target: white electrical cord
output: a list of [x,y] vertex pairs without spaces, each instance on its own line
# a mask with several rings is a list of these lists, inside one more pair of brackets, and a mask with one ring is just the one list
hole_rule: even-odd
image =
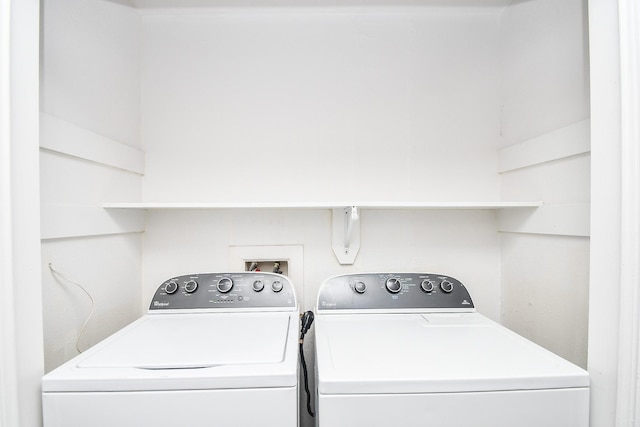
[[87,295],[91,302],[91,308],[90,312],[80,330],[78,334],[75,346],[78,353],[82,353],[79,347],[79,342],[81,338],[85,331],[86,327],[94,312],[95,304],[94,300],[91,294],[81,284],[70,279],[60,272],[54,268],[50,262],[48,266],[51,272],[64,280],[77,286]]

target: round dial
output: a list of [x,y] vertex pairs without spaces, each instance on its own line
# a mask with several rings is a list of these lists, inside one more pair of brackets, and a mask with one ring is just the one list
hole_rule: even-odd
[[282,291],[283,287],[283,285],[281,281],[277,280],[272,283],[271,287],[274,292],[278,292]]
[[178,289],[178,283],[175,281],[171,281],[166,284],[164,289],[167,294],[171,294],[175,293]]
[[252,287],[255,292],[259,292],[263,290],[264,288],[264,282],[261,280],[255,280],[253,283]]
[[454,287],[453,283],[447,280],[443,280],[440,284],[440,288],[446,293],[448,293],[452,292]]
[[388,280],[387,278],[385,285],[387,290],[392,293],[397,293],[401,290],[402,286],[400,280],[396,278],[389,278]]
[[357,281],[356,283],[355,281],[354,288],[355,292],[362,294],[366,291],[366,285],[365,283],[361,281]]
[[421,282],[421,288],[424,292],[429,293],[433,291],[434,289],[434,285],[433,281],[426,279]]
[[189,280],[185,285],[185,291],[188,293],[192,293],[196,291],[198,287],[198,283],[194,280]]
[[227,277],[223,277],[225,278],[220,279],[217,284],[217,290],[222,293],[226,293],[230,291],[233,287],[233,280]]

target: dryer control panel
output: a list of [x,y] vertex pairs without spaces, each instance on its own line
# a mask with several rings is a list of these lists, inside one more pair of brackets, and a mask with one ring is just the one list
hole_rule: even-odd
[[288,277],[279,274],[262,272],[239,272],[237,273],[206,273],[177,276],[166,280],[158,287],[151,302],[149,311],[192,309],[280,309],[297,309],[296,298],[294,288]]
[[438,311],[474,311],[473,302],[465,286],[458,280],[450,276],[431,273],[364,273],[340,275],[326,280],[320,287],[316,309],[320,312],[327,312],[345,310],[367,310],[385,311],[392,310],[427,311],[431,310]]

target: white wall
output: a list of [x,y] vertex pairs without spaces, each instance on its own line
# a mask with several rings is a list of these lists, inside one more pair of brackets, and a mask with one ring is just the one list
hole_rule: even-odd
[[[112,3],[95,0],[47,0],[43,5],[43,45],[41,51],[41,97],[42,125],[40,163],[43,236],[42,247],[42,285],[46,303],[44,307],[44,353],[46,371],[52,369],[76,354],[76,340],[90,309],[90,300],[72,281],[82,284],[92,294],[96,304],[95,312],[78,344],[81,349],[86,349],[140,315],[141,237],[136,233],[116,234],[118,224],[130,222],[130,215],[109,214],[100,207],[101,203],[111,200],[139,200],[141,196],[141,180],[139,168],[129,166],[117,158],[123,153],[139,154],[140,138],[140,19],[133,9]],[[48,268],[49,263],[70,280],[54,275]]]
[[133,146],[140,147],[140,91],[139,74],[140,52],[139,37],[140,20],[137,13],[130,8],[101,0],[48,0],[43,3],[43,40],[41,60],[44,73],[42,77],[41,106],[42,111],[119,142]]
[[589,246],[585,244],[582,238],[571,238],[526,234],[521,236],[513,234],[505,234],[502,239],[503,256],[502,261],[502,321],[508,327],[551,350],[563,357],[586,368],[587,360],[588,302],[589,269],[584,259],[589,257]]
[[143,14],[142,107],[143,141],[147,162],[143,194],[146,201],[353,201],[494,200],[500,198],[495,153],[499,130],[498,53],[498,16],[496,9],[388,8],[259,8],[215,9],[177,12],[147,11]]
[[502,18],[500,35],[502,62],[501,97],[502,105],[501,130],[502,146],[519,143],[577,122],[589,117],[588,35],[586,0],[566,0],[560,1],[544,0],[528,1],[513,1],[511,6],[506,8]]
[[[79,238],[42,241],[42,268],[43,298],[46,302],[44,309],[44,339],[45,371],[47,372],[77,355],[76,345],[82,352],[137,318],[141,313],[139,301],[141,297],[140,248],[140,237],[135,235],[129,236],[108,235],[88,238]],[[92,301],[74,282],[83,285],[91,295],[95,304],[94,312],[81,335],[81,328],[91,313]],[[49,263],[64,276],[52,272],[49,268]]]
[[546,227],[533,234],[505,233],[502,238],[502,320],[505,325],[581,366],[586,367],[589,275],[589,210],[590,154],[580,147],[588,146],[589,89],[586,0],[557,1],[553,0],[541,0],[533,2],[516,2],[504,11],[501,27],[502,78],[501,82],[502,112],[502,146],[517,150],[524,146],[529,154],[559,149],[563,155],[502,171],[502,198],[508,199],[530,198],[544,200],[545,206],[532,216],[545,216]]

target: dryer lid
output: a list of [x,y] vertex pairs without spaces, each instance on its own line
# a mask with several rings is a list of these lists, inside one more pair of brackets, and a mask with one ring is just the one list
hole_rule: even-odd
[[145,316],[129,328],[124,329],[110,339],[107,345],[98,346],[86,358],[82,358],[77,365],[78,368],[133,368],[153,370],[158,369],[190,369],[232,365],[275,364],[283,361],[289,333],[289,314],[275,313],[255,313],[248,316],[234,313],[219,314],[188,314],[153,316]]
[[316,320],[316,338],[318,391],[322,394],[422,393],[521,390],[582,387],[588,387],[589,380],[587,372],[524,338],[476,313],[459,314],[406,314],[319,316]]

